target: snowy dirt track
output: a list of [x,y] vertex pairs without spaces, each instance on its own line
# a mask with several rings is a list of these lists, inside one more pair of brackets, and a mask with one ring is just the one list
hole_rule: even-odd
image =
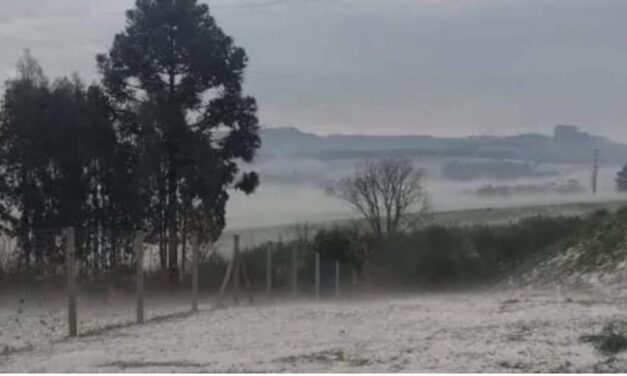
[[[599,332],[606,322],[625,318],[627,298],[620,290],[608,291],[508,290],[502,291],[439,293],[315,302],[270,302],[218,309],[203,305],[199,313],[150,322],[144,325],[132,325],[74,339],[40,340],[25,350],[0,355],[0,372],[336,372],[530,372],[627,371],[627,355],[609,358],[597,352],[590,343],[580,342],[580,336]],[[22,336],[29,336],[28,330],[24,329]]]

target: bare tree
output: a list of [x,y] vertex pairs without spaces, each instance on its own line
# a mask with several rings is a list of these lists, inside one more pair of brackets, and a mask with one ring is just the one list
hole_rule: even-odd
[[[337,191],[338,195],[364,217],[375,235],[381,237],[401,231],[424,217],[428,210],[427,193],[423,186],[423,170],[415,169],[408,159],[382,159],[376,161],[366,160],[356,165],[354,174],[340,181]],[[409,210],[415,210],[416,214],[410,214]]]

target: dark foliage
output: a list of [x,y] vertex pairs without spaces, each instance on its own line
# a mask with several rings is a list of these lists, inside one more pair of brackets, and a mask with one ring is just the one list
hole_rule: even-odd
[[258,176],[253,172],[241,174],[237,160],[251,162],[260,144],[256,114],[257,108],[254,98],[242,94],[243,73],[247,63],[247,56],[243,49],[234,45],[233,40],[221,30],[209,12],[209,7],[194,0],[137,0],[135,7],[127,12],[127,24],[124,30],[116,36],[108,54],[99,55],[97,59],[103,75],[103,83],[112,98],[126,133],[136,140],[133,151],[146,160],[147,180],[153,197],[145,197],[150,211],[152,235],[158,238],[162,249],[162,265],[165,266],[165,249],[166,239],[172,278],[176,281],[178,244],[185,241],[186,226],[209,234],[209,241],[215,241],[225,226],[225,207],[228,197],[227,188],[232,187],[251,194],[259,183]]
[[38,265],[63,261],[57,239],[63,227],[72,226],[76,228],[77,250],[79,259],[98,268],[115,266],[122,257],[121,251],[129,243],[135,223],[141,222],[141,210],[138,206],[141,187],[133,184],[136,166],[125,150],[125,144],[119,141],[115,131],[112,111],[107,98],[98,86],[85,87],[78,78],[61,79],[49,84],[37,62],[28,53],[18,64],[18,77],[7,82],[2,104],[0,143],[0,167],[3,171],[1,186],[3,223],[6,232],[17,237],[23,256],[23,265],[29,265],[33,260]]
[[252,162],[260,145],[255,99],[243,94],[242,85],[248,56],[217,26],[206,5],[193,0],[137,0],[134,8],[128,11],[126,27],[116,36],[108,53],[97,57],[103,84],[86,86],[76,77],[59,79],[50,83],[37,62],[28,54],[18,62],[18,76],[7,82],[0,111],[0,213],[2,230],[18,239],[24,265],[46,265],[64,261],[59,236],[63,227],[75,226],[78,259],[95,271],[133,262],[132,239],[136,230],[145,230],[148,242],[159,245],[162,269],[169,263],[172,280],[177,280],[179,249],[184,249],[192,232],[199,232],[203,243],[215,241],[225,227],[225,208],[231,188],[251,194],[260,183],[256,172],[242,172],[242,163]]
[[407,233],[403,233],[374,242],[367,234],[361,234],[351,228],[336,227],[318,232],[311,243],[304,245],[294,242],[280,244],[272,243],[246,251],[247,267],[253,270],[254,280],[265,281],[265,257],[267,248],[273,250],[274,277],[279,284],[287,286],[289,279],[290,249],[296,246],[311,250],[306,253],[300,252],[299,274],[311,283],[313,279],[313,252],[319,252],[325,260],[338,260],[349,269],[361,270],[365,266],[373,268],[382,273],[385,280],[412,285],[449,285],[458,283],[485,282],[497,279],[537,256],[541,255],[556,246],[562,246],[576,238],[592,219],[585,220],[568,217],[529,217],[517,223],[487,226],[456,227],[430,226]]
[[338,260],[345,263],[351,259],[351,238],[349,232],[337,227],[327,230],[322,230],[317,233],[313,241],[313,252],[316,252],[320,254],[321,258],[331,260]]
[[624,351],[627,350],[627,334],[625,330],[626,328],[625,322],[619,321],[614,322],[610,322],[603,327],[600,334],[588,335],[581,336],[580,339],[583,342],[589,342],[593,344],[598,351],[605,355],[612,356]]
[[625,165],[617,174],[615,181],[616,181],[616,189],[621,192],[627,191],[627,165]]

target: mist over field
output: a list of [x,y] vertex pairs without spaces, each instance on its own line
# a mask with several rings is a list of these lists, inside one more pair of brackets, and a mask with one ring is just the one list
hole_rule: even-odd
[[[320,180],[319,183],[263,183],[253,198],[240,194],[234,194],[229,203],[228,231],[243,228],[286,225],[302,222],[316,222],[355,217],[356,213],[337,197],[326,193],[323,185],[327,180]],[[590,166],[559,166],[561,174],[559,178],[519,179],[508,181],[507,184],[520,184],[550,182],[557,180],[577,179],[586,186],[586,192],[573,194],[548,193],[486,198],[467,192],[488,184],[504,184],[504,181],[488,180],[461,182],[448,180],[428,175],[425,184],[434,211],[443,211],[492,207],[515,206],[531,204],[549,204],[611,200],[625,198],[624,194],[616,193],[614,178],[620,166],[607,166],[599,169],[599,190],[597,195],[592,195],[589,185],[590,173]],[[317,166],[314,161],[302,161],[303,169],[318,167],[338,176],[346,169],[342,162],[335,166],[332,162]],[[416,165],[421,166],[420,161],[415,161]],[[293,162],[296,168],[299,162]],[[262,182],[265,176],[261,173]]]
[[[437,138],[429,136],[319,136],[303,132],[295,128],[265,129],[261,153],[251,168],[259,172],[262,183],[253,197],[234,192],[228,204],[227,230],[292,224],[300,222],[317,222],[355,217],[356,213],[332,192],[339,180],[351,175],[356,165],[365,160],[386,157],[409,158],[415,167],[423,170],[432,211],[438,212],[454,210],[538,204],[551,204],[613,200],[625,197],[616,191],[616,174],[627,159],[627,146],[613,142],[601,136],[580,132],[575,126],[565,126],[565,134],[560,133],[560,126],[553,130],[553,135],[520,135],[503,138],[482,136],[455,139]],[[600,153],[596,194],[592,193],[591,183],[595,149],[599,149]],[[506,194],[480,195],[478,191],[485,187],[509,190]]]
[[627,368],[627,85],[627,0],[0,0],[0,372],[227,373],[339,373],[472,372],[538,373],[625,372]]

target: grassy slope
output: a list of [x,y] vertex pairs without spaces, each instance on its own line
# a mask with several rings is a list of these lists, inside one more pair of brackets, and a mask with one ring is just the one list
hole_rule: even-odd
[[627,279],[627,209],[623,208],[616,211],[595,213],[587,218],[579,231],[550,252],[546,253],[538,259],[530,259],[510,280],[527,284],[540,285],[555,284],[573,286],[598,286],[618,284],[624,283]]
[[[614,201],[582,203],[581,202],[549,205],[521,206],[445,211],[434,212],[431,216],[430,223],[444,225],[459,225],[492,224],[515,222],[522,218],[536,215],[551,216],[568,215],[581,216],[599,209],[616,210],[621,206],[627,204],[627,201]],[[296,224],[289,225],[249,228],[225,232],[216,245],[221,253],[226,255],[230,254],[233,248],[233,234],[237,233],[241,239],[241,243],[244,248],[255,246],[268,241],[277,241],[280,237],[284,240],[289,240],[294,238],[296,234]],[[309,230],[314,232],[322,228],[327,228],[336,225],[347,225],[360,220],[350,219],[307,223]]]

